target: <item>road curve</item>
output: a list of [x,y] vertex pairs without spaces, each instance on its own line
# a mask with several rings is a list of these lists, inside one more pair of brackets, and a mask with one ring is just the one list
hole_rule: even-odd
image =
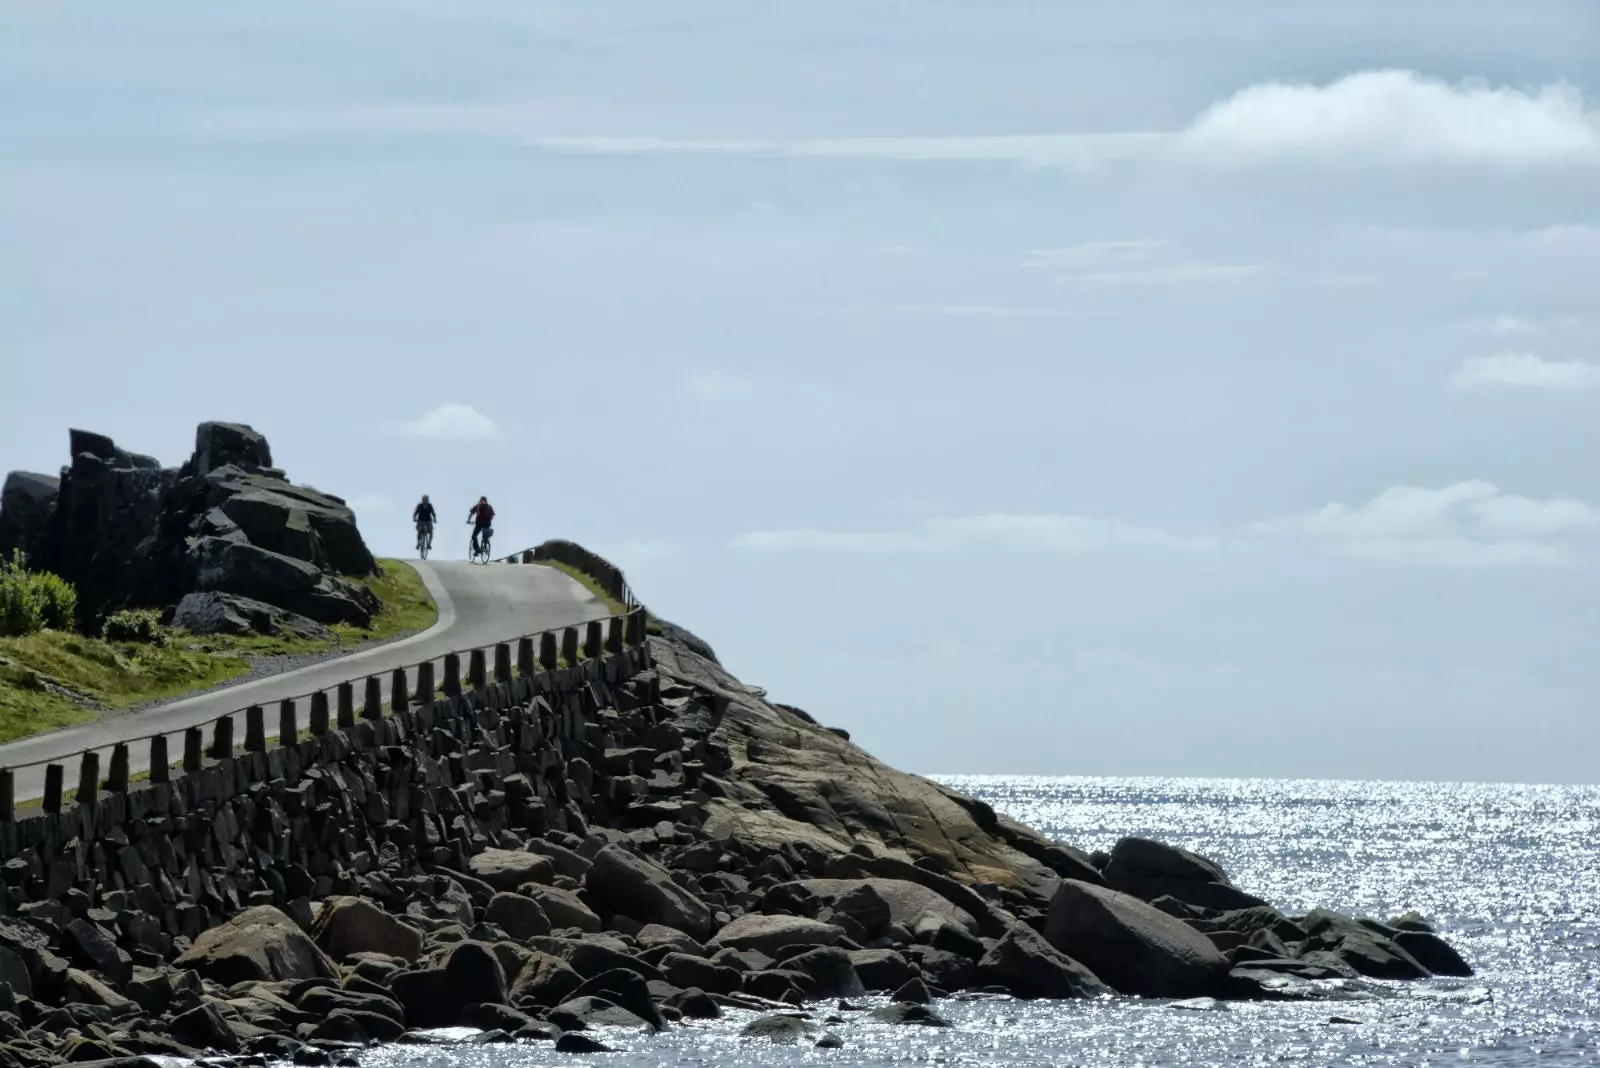
[[[440,662],[447,653],[484,647],[531,633],[608,617],[609,609],[586,588],[555,568],[537,565],[405,561],[418,572],[439,607],[438,621],[429,629],[404,639],[285,673],[158,705],[141,711],[0,745],[0,766],[14,769],[17,802],[43,797],[46,762],[64,762],[68,789],[76,785],[79,755],[90,750],[100,750],[103,775],[113,745],[165,732],[172,760],[182,757],[182,731],[235,712],[235,739],[244,739],[244,707],[257,704],[267,709],[267,734],[277,734],[277,702],[335,688],[342,682],[368,675],[379,676],[387,702],[391,671],[426,661]],[[134,774],[148,769],[148,745],[130,746],[130,769]],[[299,710],[302,728],[307,720],[308,710]]]

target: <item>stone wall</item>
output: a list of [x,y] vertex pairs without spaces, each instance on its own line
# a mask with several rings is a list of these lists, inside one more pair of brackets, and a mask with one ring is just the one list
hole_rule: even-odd
[[231,716],[188,731],[182,762],[168,765],[165,737],[151,738],[150,781],[129,782],[127,746],[117,746],[103,770],[98,753],[85,754],[77,771],[78,794],[68,799],[61,788],[67,769],[55,764],[41,809],[17,812],[9,794],[11,771],[0,773],[9,817],[0,823],[0,911],[14,915],[42,902],[78,900],[151,918],[153,941],[194,935],[250,903],[287,906],[334,892],[350,892],[383,853],[397,853],[419,872],[441,865],[459,868],[511,819],[520,827],[583,831],[582,805],[591,779],[569,763],[605,740],[604,721],[616,715],[617,687],[650,667],[641,612],[571,628],[468,653],[464,678],[456,655],[446,659],[445,677],[435,689],[431,665],[419,665],[388,706],[375,700],[376,678],[344,685],[335,701],[282,702],[270,738],[264,709],[248,709],[243,746],[233,745]]
[[573,542],[558,539],[547,541],[536,547],[505,558],[506,563],[536,563],[553,562],[565,565],[590,577],[608,596],[630,608],[640,606],[621,569],[602,557]]

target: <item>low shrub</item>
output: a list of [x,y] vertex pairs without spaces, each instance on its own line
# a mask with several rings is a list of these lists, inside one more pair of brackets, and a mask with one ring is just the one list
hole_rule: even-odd
[[102,636],[107,641],[161,644],[163,635],[160,628],[158,614],[152,610],[121,610],[108,616],[103,623]]
[[72,585],[53,573],[28,571],[21,551],[15,551],[10,561],[0,559],[0,636],[17,636],[31,634],[43,629],[68,630],[74,625],[78,596]]

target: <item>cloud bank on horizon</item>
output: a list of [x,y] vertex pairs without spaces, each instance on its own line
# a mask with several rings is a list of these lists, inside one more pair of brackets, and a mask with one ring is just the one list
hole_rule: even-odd
[[1600,321],[1600,87],[1593,62],[1600,12],[1586,0],[1473,11],[1446,0],[1293,4],[1264,23],[1254,5],[1092,0],[1057,11],[1017,0],[929,5],[913,26],[874,4],[792,8],[687,0],[668,18],[641,0],[605,5],[285,3],[263,10],[149,8],[134,20],[82,2],[1,10],[0,336],[9,389],[0,404],[0,465],[50,470],[62,462],[68,424],[106,431],[136,450],[179,457],[201,418],[253,422],[291,474],[350,498],[378,550],[406,552],[410,500],[496,500],[502,545],[568,535],[613,553],[657,609],[705,634],[733,669],[907,767],[942,772],[1143,773],[1595,781],[1593,613],[1600,604]]

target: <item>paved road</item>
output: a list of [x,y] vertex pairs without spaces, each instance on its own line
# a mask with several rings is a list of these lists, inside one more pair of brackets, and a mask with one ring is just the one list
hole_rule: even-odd
[[[528,565],[411,561],[439,606],[439,621],[428,630],[396,642],[290,672],[171,702],[141,711],[0,746],[0,767],[15,768],[15,796],[18,803],[44,795],[44,762],[64,762],[68,789],[77,785],[78,759],[87,749],[101,750],[102,774],[108,765],[110,746],[162,732],[168,734],[172,760],[181,758],[183,730],[236,712],[235,739],[244,739],[244,707],[254,704],[265,707],[269,737],[277,732],[276,702],[336,688],[342,682],[365,675],[379,675],[387,702],[390,671],[429,660],[436,661],[436,678],[442,678],[442,659],[446,653],[487,646],[526,634],[607,617],[609,609],[580,584],[552,567]],[[148,745],[130,746],[130,768],[135,773],[148,769]],[[308,704],[298,711],[303,728],[308,716]]]

